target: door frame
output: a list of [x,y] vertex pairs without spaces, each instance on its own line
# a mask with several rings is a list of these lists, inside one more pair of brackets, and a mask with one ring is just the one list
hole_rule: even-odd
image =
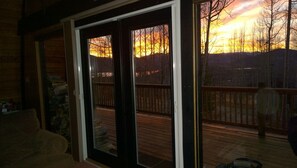
[[122,144],[124,140],[122,138],[123,133],[116,129],[117,141],[117,156],[116,156],[94,149],[93,144],[94,144],[93,121],[93,116],[92,116],[94,108],[92,90],[92,86],[90,72],[89,67],[90,61],[90,57],[88,51],[88,44],[87,39],[108,35],[112,35],[111,45],[112,43],[112,50],[113,58],[112,56],[114,74],[113,81],[115,91],[114,100],[115,105],[114,109],[116,114],[114,119],[116,123],[116,126],[119,125],[118,127],[122,127],[124,126],[121,120],[122,116],[117,114],[122,114],[121,110],[122,110],[121,98],[122,96],[122,86],[120,78],[121,78],[121,62],[119,58],[119,54],[118,37],[117,27],[118,23],[114,22],[110,22],[105,24],[87,28],[81,31],[81,42],[82,62],[83,84],[83,88],[85,92],[84,97],[85,103],[85,110],[86,124],[86,132],[88,137],[87,142],[88,156],[92,158],[97,156],[101,158],[101,162],[105,164],[109,164],[113,167],[118,167],[123,164],[124,160],[118,156],[124,154],[118,153],[123,150]]
[[78,77],[77,99],[80,100],[77,109],[80,109],[80,118],[82,134],[82,157],[84,160],[87,159],[87,150],[86,134],[84,131],[86,128],[85,118],[84,111],[85,111],[84,98],[82,74],[81,67],[82,69],[81,55],[80,40],[79,35],[81,29],[114,21],[115,20],[122,19],[150,12],[155,11],[166,8],[171,8],[171,16],[172,24],[171,22],[172,34],[172,47],[173,77],[173,81],[174,85],[173,92],[174,101],[173,99],[174,107],[174,123],[175,131],[174,129],[175,138],[175,163],[176,167],[184,167],[183,156],[183,129],[182,106],[182,95],[181,72],[181,50],[180,19],[180,10],[173,0],[163,4],[161,4],[122,15],[117,16],[96,22],[74,28],[75,33],[76,55],[77,71]]
[[[169,50],[171,55],[169,59],[170,67],[171,68],[170,75],[171,96],[174,98],[173,93],[173,89],[174,85],[172,72],[173,68],[172,59],[172,35],[171,28],[172,30],[171,17],[171,8],[165,8],[158,10],[126,18],[119,21],[121,25],[121,31],[122,35],[121,42],[123,50],[122,54],[123,54],[123,78],[128,79],[128,81],[125,81],[126,85],[125,85],[124,89],[127,94],[125,96],[124,103],[126,106],[125,113],[128,117],[127,122],[128,129],[127,135],[133,136],[135,138],[127,140],[127,146],[131,149],[127,149],[128,154],[133,156],[135,156],[129,159],[133,159],[137,164],[139,158],[137,157],[139,153],[138,152],[137,130],[136,101],[136,79],[134,74],[135,72],[135,65],[134,58],[131,51],[132,46],[132,42],[129,43],[125,40],[131,40],[131,31],[165,24],[169,26],[168,30],[170,35],[169,40],[170,45]],[[176,131],[172,131],[172,160],[174,166],[175,164],[175,154],[175,146],[174,144],[175,140],[174,136]],[[175,121],[173,101],[171,99],[171,109],[172,113],[170,117],[172,118],[171,125],[173,130],[175,129],[174,121]],[[129,131],[133,129],[135,131]],[[133,147],[131,151],[132,145]],[[126,49],[129,48],[129,50]]]
[[[83,90],[82,86],[83,86],[82,74],[81,67],[82,69],[82,64],[80,60],[81,56],[80,40],[79,36],[81,29],[94,26],[103,24],[117,20],[131,17],[158,10],[166,8],[171,8],[172,32],[172,47],[173,77],[173,93],[174,101],[173,99],[174,112],[173,110],[174,116],[174,123],[175,145],[174,143],[175,149],[175,159],[176,157],[175,163],[176,167],[183,167],[183,146],[182,119],[181,88],[181,72],[180,49],[179,45],[180,41],[180,37],[178,13],[179,11],[176,7],[172,1],[167,3],[158,5],[126,14],[118,16],[104,20],[94,23],[92,23],[75,28],[76,50],[76,58],[78,66],[79,96],[80,95],[80,100],[84,100],[83,95]],[[87,159],[87,153],[86,149],[87,145],[86,140],[86,133],[82,131],[86,129],[85,117],[84,113],[85,109],[83,101],[80,101],[79,108],[81,112],[82,133],[83,149],[83,159]]]
[[[92,159],[101,158],[97,160],[113,167],[118,167],[121,165],[126,165],[129,167],[134,167],[137,162],[138,164],[137,141],[136,126],[135,91],[134,74],[133,69],[134,65],[131,50],[131,32],[135,29],[139,29],[154,26],[161,24],[165,24],[169,25],[170,40],[170,66],[173,70],[172,64],[171,25],[171,8],[164,8],[164,9],[127,18],[116,21],[81,29],[80,33],[81,43],[81,53],[84,90],[85,108],[86,124],[88,155]],[[90,59],[88,51],[88,39],[112,34],[112,47],[114,67],[114,72],[115,76],[114,79],[116,95],[115,96],[115,108],[117,132],[117,137],[118,155],[115,157],[100,151],[94,148],[93,119],[92,115],[93,111],[92,87],[90,82],[91,78],[89,69]],[[172,151],[173,165],[175,165],[175,150],[174,139],[172,135]],[[172,119],[171,125],[174,129],[174,113],[171,115]],[[170,73],[170,79],[171,86],[174,86],[172,80],[172,73]],[[171,106],[171,111],[174,111],[173,106]],[[170,104],[173,104],[172,98]]]

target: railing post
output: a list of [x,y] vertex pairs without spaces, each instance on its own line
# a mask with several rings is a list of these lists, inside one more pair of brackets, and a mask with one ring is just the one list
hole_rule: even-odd
[[265,84],[261,82],[261,83],[258,84],[257,99],[257,107],[258,125],[258,136],[261,137],[265,137],[265,121],[266,107],[266,99],[267,97],[265,91]]

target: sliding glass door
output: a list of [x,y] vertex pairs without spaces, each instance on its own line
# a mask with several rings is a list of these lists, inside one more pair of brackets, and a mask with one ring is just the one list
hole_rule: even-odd
[[158,11],[118,20],[118,21],[83,29],[80,31],[81,35],[81,44],[83,71],[84,94],[86,117],[86,125],[88,152],[88,157],[112,167],[174,167],[174,132],[173,93],[172,74],[171,29],[170,8]]
[[81,44],[83,54],[82,59],[83,67],[86,115],[86,124],[88,151],[89,157],[100,157],[105,158],[103,161],[114,163],[117,159],[118,151],[118,144],[116,124],[117,115],[120,105],[116,106],[116,102],[120,102],[120,91],[118,93],[116,87],[121,84],[119,80],[115,85],[118,68],[116,68],[116,60],[119,56],[119,55],[116,49],[117,45],[116,41],[117,39],[115,29],[114,30],[115,23],[110,23],[108,24],[86,29],[81,32],[82,41]]
[[132,52],[133,62],[134,94],[136,127],[137,149],[138,163],[145,166],[152,167],[170,167],[173,161],[172,156],[173,151],[172,146],[172,123],[171,92],[171,58],[169,32],[168,24],[162,24],[158,25],[134,30],[131,30],[132,42]]

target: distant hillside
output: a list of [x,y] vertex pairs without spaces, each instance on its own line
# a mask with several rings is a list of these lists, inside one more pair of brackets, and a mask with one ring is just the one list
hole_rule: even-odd
[[[209,57],[209,71],[211,75],[212,79],[212,85],[235,86],[242,86],[246,87],[251,86],[256,87],[259,82],[266,82],[270,81],[273,87],[281,87],[282,85],[284,69],[284,58],[286,50],[284,49],[278,49],[267,53],[238,53],[216,54],[211,54]],[[297,50],[289,50],[288,59],[288,79],[290,87],[296,87],[297,69],[296,67],[297,63]],[[270,67],[268,64],[270,58]],[[269,73],[271,76],[271,80],[268,79],[270,78]]]
[[[253,87],[257,87],[259,82],[263,82],[274,87],[282,87],[283,83],[284,65],[284,58],[286,50],[282,49],[278,49],[267,53],[235,53],[213,54],[209,54],[209,68],[208,70],[211,77],[211,86],[230,86]],[[170,55],[155,54],[153,55],[134,59],[134,64],[136,80],[137,83],[150,84],[169,84],[171,78]],[[111,82],[112,80],[113,64],[112,59],[108,58],[91,56],[92,68],[92,76],[95,81],[106,82]],[[296,88],[297,86],[297,50],[289,50],[288,63],[288,86]],[[268,61],[270,58],[270,67]]]
[[[136,82],[146,84],[150,83],[157,84],[169,84],[171,76],[170,57],[169,55],[161,54],[156,54],[152,55],[138,58],[134,58],[134,67],[136,78]],[[113,59],[110,58],[100,57],[91,56],[92,70],[92,74],[93,78],[96,78],[96,81],[107,82],[111,82],[112,78],[106,74],[112,73],[113,71]]]

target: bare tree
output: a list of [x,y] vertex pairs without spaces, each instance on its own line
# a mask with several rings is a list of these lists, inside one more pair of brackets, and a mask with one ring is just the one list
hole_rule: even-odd
[[274,46],[277,42],[275,41],[280,32],[284,26],[283,15],[283,7],[284,1],[282,0],[264,0],[263,5],[263,9],[261,13],[261,17],[262,27],[263,25],[266,29],[266,41],[265,43],[266,47],[266,51],[268,52],[275,48],[274,47]]
[[245,27],[243,27],[240,29],[239,38],[239,42],[240,52],[245,52],[245,41],[246,43],[245,38],[246,35],[245,31]]
[[288,84],[288,77],[287,73],[288,69],[288,58],[290,46],[291,26],[292,7],[292,0],[288,0],[288,5],[287,20],[286,37],[285,45],[286,53],[285,51],[284,62],[284,73],[283,78],[284,76],[283,83],[283,88],[284,88],[288,87],[287,82]]
[[256,48],[256,31],[255,24],[252,28],[252,32],[251,37],[252,35],[250,44],[251,46],[251,50],[254,55],[257,49]]
[[293,18],[291,18],[292,23],[290,29],[291,27],[291,35],[292,33],[291,37],[292,37],[291,41],[291,45],[293,46],[290,46],[296,50],[297,48],[297,0],[291,0],[291,12],[292,16],[291,17]]
[[142,29],[139,29],[139,56],[142,57],[143,56],[142,53],[142,39],[143,41],[142,34]]
[[147,32],[145,27],[144,32],[144,56],[147,56],[147,38],[148,40],[147,36]]
[[296,50],[297,48],[297,29],[293,28],[292,29],[291,33],[292,35],[292,39],[291,40],[292,46],[291,47]]
[[258,51],[263,52],[267,51],[266,50],[266,46],[265,48],[266,44],[265,33],[265,28],[262,22],[258,20],[254,26],[256,30],[256,46],[258,50]]
[[133,47],[133,56],[137,55],[136,54],[136,45],[135,47],[136,39],[136,31],[133,31],[132,33]]
[[220,18],[222,12],[230,5],[235,1],[233,0],[211,0],[207,2],[201,4],[201,19],[204,20],[205,24],[205,29],[206,27],[205,34],[204,53],[205,56],[203,66],[203,71],[204,76],[202,77],[204,80],[204,84],[207,84],[208,82],[208,77],[207,73],[208,65],[209,45],[210,37],[211,24],[223,18]]
[[265,42],[263,47],[265,47],[265,51],[268,52],[267,56],[266,69],[266,84],[269,88],[272,84],[272,71],[271,56],[270,56],[269,52],[273,50],[278,44],[280,39],[279,35],[285,24],[284,25],[283,12],[283,5],[285,1],[281,0],[264,0],[262,6],[261,18],[258,22],[260,27],[265,29],[265,34],[264,38]]
[[89,40],[89,47],[90,51],[92,51],[96,52],[97,55],[95,56],[102,57],[112,57],[111,46],[111,36],[103,36],[101,37],[93,38]]
[[155,27],[151,27],[153,28],[150,28],[150,50],[151,50],[150,54],[152,55],[156,52],[154,50],[155,48],[155,34],[154,36],[155,32]]
[[231,39],[231,44],[229,45],[233,45],[231,47],[233,51],[232,50],[233,53],[238,52],[238,34],[236,29],[232,31],[234,32],[233,33]]
[[164,53],[167,54],[168,54],[170,49],[169,38],[169,32],[168,25],[164,25],[164,39],[165,37],[164,44]]
[[236,34],[234,30],[233,36],[228,39],[228,44],[229,52],[232,53],[233,51],[233,54],[236,50],[235,48],[236,46],[236,36],[235,38]]

